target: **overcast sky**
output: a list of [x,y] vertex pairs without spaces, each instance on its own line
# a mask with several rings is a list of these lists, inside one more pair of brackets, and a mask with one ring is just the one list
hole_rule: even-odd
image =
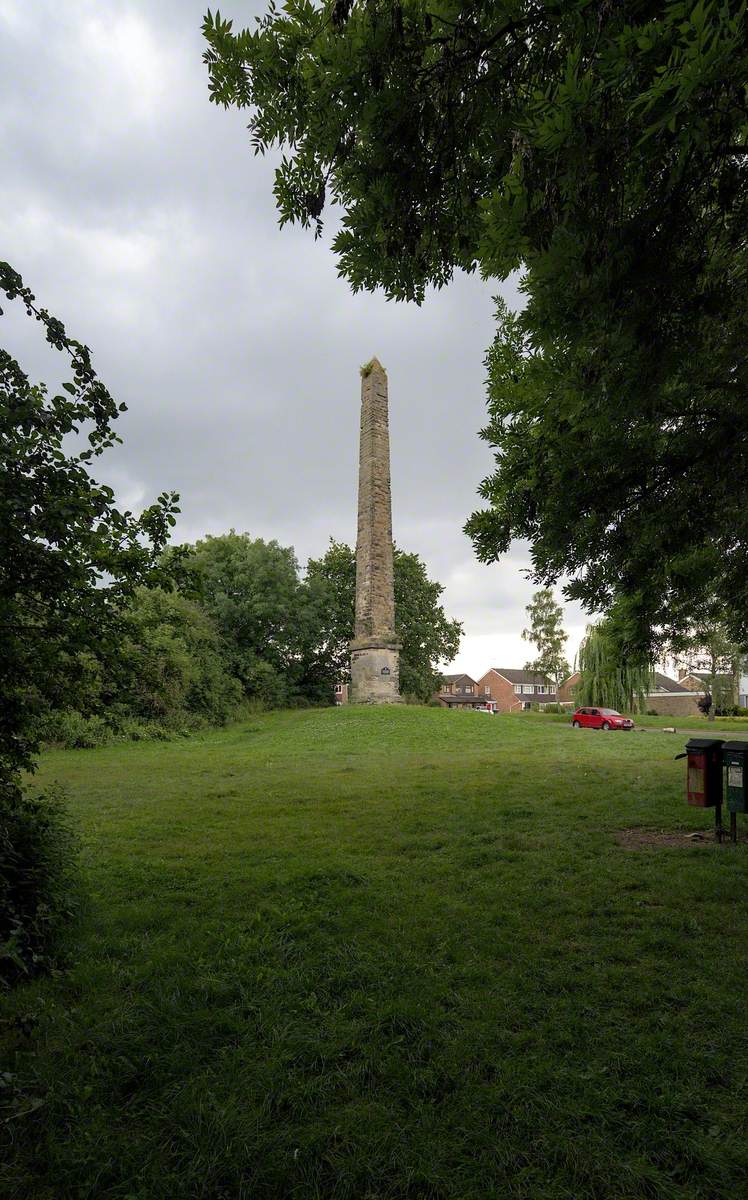
[[[126,507],[145,506],[162,490],[179,490],[183,512],[174,535],[182,542],[233,528],[293,546],[301,563],[324,553],[329,537],[355,543],[360,365],[377,354],[389,375],[394,535],[401,548],[421,554],[432,577],[443,582],[445,608],[466,626],[461,652],[451,669],[478,675],[490,666],[522,667],[532,650],[520,637],[533,588],[522,572],[530,560],[522,544],[498,565],[480,566],[461,527],[480,502],[475,489],[493,465],[490,450],[477,436],[485,421],[484,356],[493,334],[493,286],[463,275],[441,293],[430,293],[423,307],[386,302],[382,294],[354,296],[337,273],[329,233],[317,243],[310,232],[278,225],[272,196],[273,159],[252,156],[246,116],[210,105],[199,30],[206,0],[0,0],[0,192],[2,196],[1,256],[12,263],[45,306],[92,348],[95,364],[111,392],[130,408],[118,425],[125,444],[97,464],[96,476],[109,481]],[[55,365],[34,326],[8,305],[2,336],[32,378],[54,382]],[[220,10],[241,26],[265,9],[265,3],[226,0]],[[565,605],[571,660],[586,620],[579,606]],[[502,294],[517,304],[517,294],[505,286]]]

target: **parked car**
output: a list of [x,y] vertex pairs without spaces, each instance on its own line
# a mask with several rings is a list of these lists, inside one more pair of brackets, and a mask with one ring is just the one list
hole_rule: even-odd
[[609,708],[583,707],[577,709],[573,715],[572,724],[574,728],[586,727],[605,730],[616,729],[633,729],[635,723],[629,718],[625,717],[616,711]]
[[494,715],[494,710],[488,706],[482,705],[473,707],[472,711],[476,712],[487,713],[490,715]]

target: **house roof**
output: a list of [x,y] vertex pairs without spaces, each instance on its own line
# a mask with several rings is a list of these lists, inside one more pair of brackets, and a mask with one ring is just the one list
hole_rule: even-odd
[[[647,694],[653,696],[657,694],[681,694],[695,696],[701,694],[685,687],[679,682],[657,671],[654,676],[654,685]],[[564,685],[568,684],[573,680],[579,680],[580,672],[576,671],[564,681]],[[692,672],[688,674],[701,678],[709,678],[701,673]]]
[[442,678],[443,683],[450,684],[460,683],[464,681],[471,684],[475,685],[477,682],[468,675],[463,673],[464,674],[443,675]]
[[512,669],[493,667],[489,669],[498,674],[512,684],[543,684],[547,686],[552,684],[552,680],[541,673],[524,669]]
[[[695,671],[690,671],[684,678],[688,677],[695,678],[707,684],[713,676],[707,671]],[[732,682],[732,677],[730,674],[721,672],[714,675],[715,681],[724,682]]]
[[670,678],[659,672],[656,672],[654,678],[654,686],[648,694],[652,695],[660,692],[681,693],[693,695],[695,694],[677,681]]

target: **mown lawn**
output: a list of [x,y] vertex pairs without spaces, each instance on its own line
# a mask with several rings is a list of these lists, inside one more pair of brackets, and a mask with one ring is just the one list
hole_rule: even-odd
[[38,782],[63,781],[84,838],[89,897],[70,972],[21,988],[5,1002],[5,1145],[0,1193],[29,1200],[147,1200],[304,1198],[366,1200],[668,1200],[737,1200],[748,1179],[748,845],[624,851],[614,839],[623,827],[708,828],[712,815],[688,809],[683,799],[684,765],[672,734],[575,732],[566,725],[407,708],[273,714],[199,739],[47,754]]

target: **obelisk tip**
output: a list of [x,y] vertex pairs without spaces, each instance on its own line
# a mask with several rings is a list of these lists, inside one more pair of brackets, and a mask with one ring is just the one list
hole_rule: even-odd
[[373,373],[379,373],[386,376],[386,371],[376,356],[375,356],[360,368],[361,377],[366,378]]

